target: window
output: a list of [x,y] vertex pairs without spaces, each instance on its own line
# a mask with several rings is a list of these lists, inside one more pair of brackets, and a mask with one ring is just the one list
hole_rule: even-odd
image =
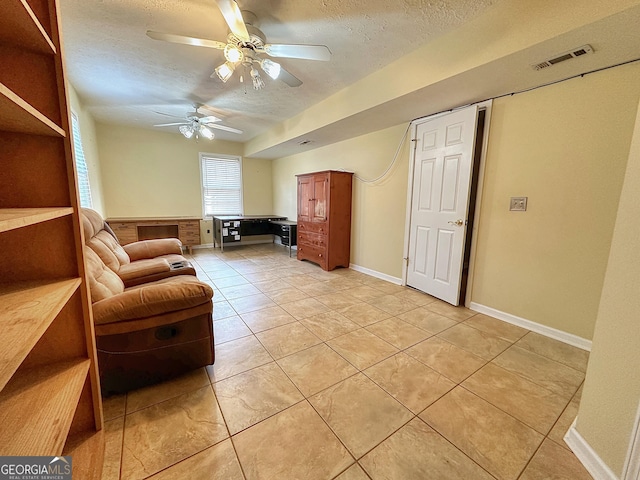
[[80,198],[80,207],[92,208],[92,204],[91,191],[89,181],[88,171],[84,155],[78,119],[76,114],[72,112],[72,129],[74,149],[74,157],[77,175],[78,186],[78,190]]
[[242,194],[242,166],[240,157],[200,153],[203,204],[203,213],[205,217],[216,215],[242,215],[243,211]]

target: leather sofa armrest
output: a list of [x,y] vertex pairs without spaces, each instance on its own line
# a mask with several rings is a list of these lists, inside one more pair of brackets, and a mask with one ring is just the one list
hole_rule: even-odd
[[175,238],[166,238],[162,239],[144,240],[124,245],[123,248],[129,256],[131,261],[154,258],[162,255],[173,254],[182,254],[182,244],[180,240]]
[[126,285],[131,280],[138,278],[165,273],[168,273],[171,269],[169,262],[164,258],[149,258],[135,261],[121,266],[117,273]]
[[141,319],[161,314],[190,308],[210,302],[213,296],[213,291],[210,286],[199,281],[194,276],[178,276],[151,283],[129,288],[122,293],[97,302],[92,305],[95,324],[99,325],[129,320]]

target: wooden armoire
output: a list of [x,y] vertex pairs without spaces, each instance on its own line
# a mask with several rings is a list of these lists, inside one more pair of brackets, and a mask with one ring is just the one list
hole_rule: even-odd
[[350,259],[350,250],[352,183],[353,173],[331,170],[297,175],[297,227],[298,233],[297,242],[298,246],[297,253],[298,260],[308,260],[318,264],[324,269],[328,271],[340,266],[349,268]]
[[103,419],[92,315],[85,271],[78,197],[72,153],[72,138],[66,92],[57,0],[1,0],[0,5],[0,265],[0,454],[10,456],[72,456],[73,479],[100,479],[104,452]]

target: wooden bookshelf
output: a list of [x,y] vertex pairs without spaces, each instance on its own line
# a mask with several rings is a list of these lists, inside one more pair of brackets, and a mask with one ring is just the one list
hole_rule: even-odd
[[74,478],[83,479],[91,479],[94,472],[102,470],[103,456],[97,453],[104,445],[104,436],[103,431],[98,431],[100,432],[89,434],[85,432],[69,436],[66,443],[63,452],[64,456],[70,455],[73,459],[73,468]]
[[25,227],[64,216],[69,215],[73,213],[73,209],[69,207],[55,208],[28,208],[0,209],[0,232],[3,232],[18,228]]
[[0,393],[0,450],[5,455],[61,455],[75,411],[91,362],[87,358],[27,370],[16,376],[10,382]]
[[72,455],[73,478],[100,479],[104,452],[103,419],[93,323],[84,262],[79,202],[72,154],[71,131],[64,72],[63,50],[59,35],[58,0],[0,0],[0,166],[0,264],[0,330],[2,337],[0,352],[0,455]]
[[10,0],[3,0],[0,4],[0,43],[15,45],[47,54],[53,54],[57,53],[56,47],[32,9],[28,2],[25,0],[14,1]]
[[0,82],[0,109],[3,113],[0,117],[0,128],[1,130],[40,135],[54,135],[65,136],[65,131],[4,85]]
[[80,279],[71,279],[55,282],[31,282],[0,285],[0,330],[2,334],[3,347],[0,351],[0,389],[4,388],[23,361],[80,285]]

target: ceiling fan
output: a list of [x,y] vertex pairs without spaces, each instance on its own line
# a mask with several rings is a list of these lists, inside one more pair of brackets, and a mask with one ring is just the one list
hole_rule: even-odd
[[[272,57],[302,59],[324,61],[330,60],[331,52],[325,45],[267,44],[265,34],[255,26],[256,16],[251,12],[246,11],[242,12],[234,0],[215,0],[231,31],[227,37],[227,42],[223,42],[149,30],[146,33],[150,38],[174,43],[206,47],[224,51],[225,62],[217,67],[211,77],[217,76],[225,84],[237,69],[244,68],[250,75],[254,89],[258,90],[264,87],[264,82],[255,66],[260,66],[263,71],[273,79],[279,79],[291,87],[299,87],[303,82],[287,71],[279,64],[260,55],[266,54]],[[240,81],[244,82],[244,75],[240,74]]]
[[160,112],[154,112],[163,115],[180,119],[183,121],[153,125],[155,127],[179,126],[179,131],[186,138],[191,138],[195,136],[196,140],[201,136],[209,140],[213,139],[215,135],[211,129],[216,129],[239,134],[243,134],[242,130],[237,129],[223,125],[218,124],[222,119],[212,115],[205,115],[197,111],[200,108],[196,106],[194,112],[187,113],[186,118]]

